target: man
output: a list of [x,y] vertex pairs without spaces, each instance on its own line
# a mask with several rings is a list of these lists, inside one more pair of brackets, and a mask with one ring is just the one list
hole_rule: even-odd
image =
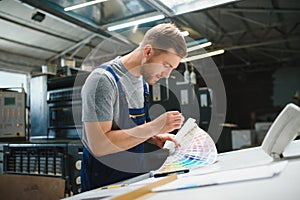
[[187,53],[185,41],[178,28],[174,24],[167,23],[156,26],[148,30],[138,48],[123,57],[119,57],[99,67],[92,72],[87,79],[82,89],[83,115],[83,120],[84,130],[82,140],[85,145],[83,155],[81,173],[82,192],[132,177],[147,171],[150,167],[145,166],[143,151],[143,142],[147,141],[156,145],[162,147],[167,140],[171,141],[178,145],[170,131],[181,128],[184,118],[178,111],[173,111],[167,112],[150,122],[145,123],[145,115],[147,104],[144,97],[147,92],[147,86],[144,81],[151,85],[155,84],[160,78],[168,78],[172,70],[176,69],[180,61]]

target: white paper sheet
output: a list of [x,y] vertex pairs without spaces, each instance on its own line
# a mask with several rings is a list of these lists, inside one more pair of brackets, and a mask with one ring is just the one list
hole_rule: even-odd
[[197,187],[201,187],[205,186],[237,182],[251,180],[267,178],[270,178],[280,173],[286,166],[288,161],[281,161],[283,162],[273,163],[269,165],[258,166],[249,168],[237,169],[218,172],[204,175],[196,176],[190,176],[178,179],[172,182],[159,187],[153,188],[151,192],[158,192],[174,190],[185,189]]

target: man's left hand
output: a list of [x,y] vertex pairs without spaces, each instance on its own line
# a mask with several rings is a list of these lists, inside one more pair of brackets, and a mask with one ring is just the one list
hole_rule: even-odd
[[152,137],[148,140],[147,140],[148,142],[157,146],[161,148],[163,148],[164,145],[167,140],[174,142],[176,147],[180,146],[178,142],[175,139],[175,135],[167,133],[161,133],[163,134],[158,134]]

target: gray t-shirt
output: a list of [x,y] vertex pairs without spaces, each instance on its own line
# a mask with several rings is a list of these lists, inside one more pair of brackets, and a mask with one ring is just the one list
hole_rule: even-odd
[[[98,68],[93,70],[87,79],[82,89],[81,95],[82,97],[82,122],[92,122],[109,121],[114,120],[117,124],[119,121],[119,97],[117,85],[115,80],[112,74],[104,69]],[[119,78],[122,86],[122,88],[125,93],[129,108],[144,108],[144,96],[143,81],[142,76],[138,77],[133,76],[125,67],[121,61],[119,57],[109,62],[103,65],[108,65],[112,68]]]

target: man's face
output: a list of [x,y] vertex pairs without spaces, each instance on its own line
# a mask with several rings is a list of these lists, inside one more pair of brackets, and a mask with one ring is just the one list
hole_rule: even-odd
[[[153,54],[155,52],[152,52],[152,55],[142,64],[141,69],[141,73],[144,79],[149,85],[153,85],[161,78],[167,78],[169,77],[172,70],[176,69],[179,64],[180,60],[181,62],[181,57],[171,52],[167,51],[158,51],[160,52],[154,55]],[[154,51],[156,50],[151,49]]]

